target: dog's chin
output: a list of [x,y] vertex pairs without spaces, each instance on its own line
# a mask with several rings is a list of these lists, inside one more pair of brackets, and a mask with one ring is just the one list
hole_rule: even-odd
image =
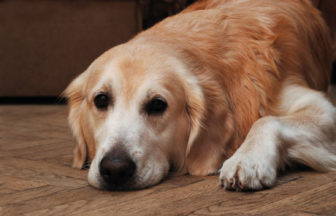
[[124,182],[117,184],[107,184],[103,179],[98,173],[95,173],[93,169],[89,169],[88,179],[89,185],[93,187],[101,190],[116,191],[123,191],[138,190],[148,188],[158,184],[161,182],[168,176],[169,172],[165,171],[161,172],[161,175],[140,176],[136,175],[126,182]]
[[127,191],[141,189],[143,188],[137,188],[135,183],[134,180],[131,180],[127,182],[122,184],[107,184],[103,181],[100,182],[100,187],[99,189],[111,191]]
[[101,190],[116,191],[124,191],[139,190],[148,188],[156,185],[163,181],[166,177],[168,175],[166,175],[160,179],[155,180],[157,181],[145,182],[137,182],[135,178],[125,183],[121,184],[107,184],[100,178],[96,180],[89,180],[89,185],[93,187]]

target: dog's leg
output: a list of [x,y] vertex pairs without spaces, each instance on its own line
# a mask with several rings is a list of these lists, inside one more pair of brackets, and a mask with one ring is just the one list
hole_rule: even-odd
[[225,161],[220,171],[220,183],[225,189],[240,190],[256,190],[271,187],[275,184],[277,175],[277,170],[287,163],[298,162],[306,165],[320,171],[336,170],[336,108],[327,100],[323,94],[313,90],[295,85],[287,86],[281,95],[279,109],[282,113],[278,116],[270,116],[264,117],[255,122],[244,142],[231,158]]

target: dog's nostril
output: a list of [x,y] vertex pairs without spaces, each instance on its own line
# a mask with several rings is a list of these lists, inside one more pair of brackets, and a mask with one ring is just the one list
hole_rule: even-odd
[[100,164],[100,173],[104,180],[107,185],[112,186],[121,186],[127,183],[133,176],[135,172],[136,166],[135,164],[130,158],[126,157],[119,157],[107,156],[102,159],[102,160]]

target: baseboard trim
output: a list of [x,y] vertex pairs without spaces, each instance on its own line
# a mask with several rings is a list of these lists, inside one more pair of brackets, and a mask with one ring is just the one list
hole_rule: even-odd
[[9,105],[14,104],[12,105],[21,104],[49,104],[58,105],[56,104],[63,105],[67,103],[67,102],[66,98],[62,97],[46,96],[41,96],[37,97],[0,97],[0,104],[3,105],[7,104]]

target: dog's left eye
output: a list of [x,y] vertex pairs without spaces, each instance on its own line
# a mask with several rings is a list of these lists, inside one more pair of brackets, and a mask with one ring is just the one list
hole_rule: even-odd
[[94,103],[97,108],[97,109],[102,110],[108,109],[107,108],[109,104],[109,98],[108,94],[104,93],[100,93],[96,95],[94,99]]
[[149,115],[157,115],[161,114],[166,110],[167,106],[168,106],[166,101],[164,99],[160,98],[154,98],[146,104],[145,109],[146,113]]

